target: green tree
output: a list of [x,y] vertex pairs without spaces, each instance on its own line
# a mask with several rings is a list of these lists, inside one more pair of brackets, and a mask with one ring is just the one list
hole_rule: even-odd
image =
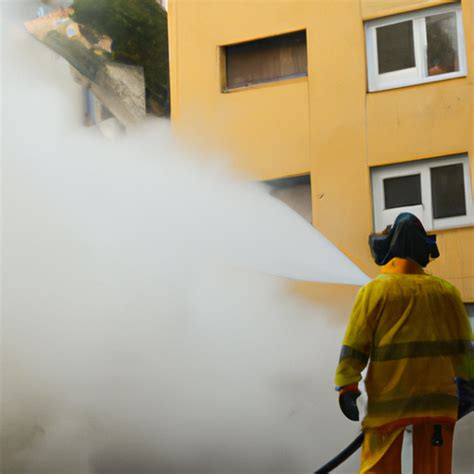
[[169,68],[167,18],[167,12],[154,0],[75,0],[72,6],[74,10],[73,20],[80,24],[86,34],[106,35],[113,39],[112,48],[114,60],[144,67],[147,105],[148,110],[161,115],[169,115]]

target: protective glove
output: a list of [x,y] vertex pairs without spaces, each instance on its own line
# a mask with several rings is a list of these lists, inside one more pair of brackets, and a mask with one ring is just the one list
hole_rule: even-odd
[[339,405],[341,410],[345,416],[349,419],[353,421],[359,421],[359,412],[356,401],[361,394],[357,387],[357,384],[346,386],[347,387],[342,387],[339,392]]
[[459,402],[458,413],[458,420],[465,416],[470,412],[474,411],[474,380],[466,380],[460,377],[456,377],[455,381],[457,388],[457,394]]

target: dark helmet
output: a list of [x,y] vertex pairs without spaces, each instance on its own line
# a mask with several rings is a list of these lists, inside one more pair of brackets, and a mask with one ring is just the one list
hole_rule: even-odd
[[440,256],[436,241],[436,235],[432,235],[428,236],[422,224],[418,218],[410,213],[401,213],[396,219],[392,227],[388,227],[382,234],[373,234],[369,236],[369,244],[372,255],[377,265],[384,265],[395,257],[410,259],[418,263],[424,268],[431,260]]

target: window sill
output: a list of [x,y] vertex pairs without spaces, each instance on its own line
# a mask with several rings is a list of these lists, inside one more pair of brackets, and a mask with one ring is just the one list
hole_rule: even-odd
[[266,82],[262,82],[258,83],[250,84],[233,88],[225,88],[221,90],[221,93],[228,94],[250,90],[279,86],[293,84],[298,83],[307,82],[308,78],[307,74],[302,75],[292,76],[287,77]]
[[451,230],[463,229],[468,228],[474,228],[474,221],[471,217],[460,222],[445,223],[441,224],[442,223],[435,224],[429,232],[447,232]]
[[467,77],[467,72],[460,72],[447,75],[443,75],[442,77],[432,76],[434,77],[427,78],[423,81],[399,83],[394,84],[380,87],[375,89],[368,89],[367,93],[370,94],[392,90],[397,89],[412,87],[417,87],[438,82],[442,82],[455,80],[462,79]]

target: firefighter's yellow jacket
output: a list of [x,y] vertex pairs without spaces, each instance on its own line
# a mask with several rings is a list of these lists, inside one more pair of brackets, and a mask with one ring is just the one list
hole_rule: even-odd
[[431,420],[442,422],[456,422],[458,406],[454,377],[458,376],[468,379],[473,379],[472,333],[469,321],[459,293],[453,285],[443,279],[421,272],[415,273],[383,273],[360,290],[356,299],[345,336],[335,380],[336,385],[341,387],[357,383],[361,378],[361,373],[369,362],[365,383],[368,396],[367,414],[361,425],[366,428],[401,426]]

